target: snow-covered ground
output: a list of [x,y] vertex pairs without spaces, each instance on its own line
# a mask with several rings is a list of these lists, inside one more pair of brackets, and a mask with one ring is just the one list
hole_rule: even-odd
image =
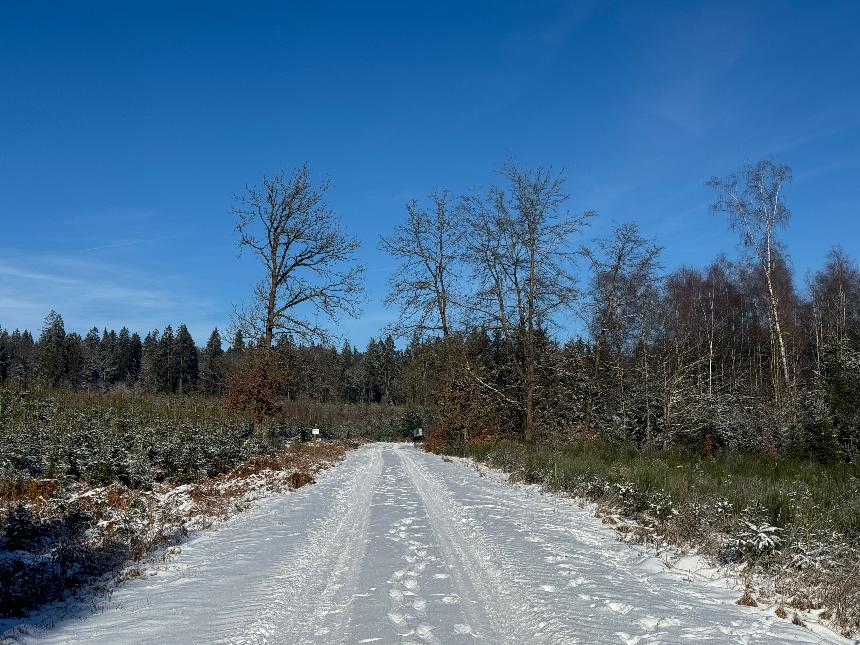
[[640,549],[618,542],[616,533],[571,500],[541,493],[535,487],[510,485],[497,473],[479,470],[460,460],[446,461],[404,444],[370,444],[350,453],[340,465],[319,474],[317,484],[267,498],[246,513],[190,540],[171,561],[121,586],[95,615],[83,606],[46,629],[32,627],[18,641],[30,643],[473,643],[679,643],[700,641],[733,643],[848,642],[813,624],[809,630],[776,617],[772,611],[735,605],[740,593],[730,581],[667,565]]

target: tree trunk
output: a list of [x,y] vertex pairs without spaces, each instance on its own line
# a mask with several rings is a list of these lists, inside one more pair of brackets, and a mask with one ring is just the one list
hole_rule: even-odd
[[772,279],[772,257],[770,237],[768,234],[767,247],[767,264],[765,268],[766,280],[770,298],[771,320],[777,343],[784,382],[788,388],[791,384],[790,375],[785,347],[779,318],[778,307],[778,301],[774,291]]

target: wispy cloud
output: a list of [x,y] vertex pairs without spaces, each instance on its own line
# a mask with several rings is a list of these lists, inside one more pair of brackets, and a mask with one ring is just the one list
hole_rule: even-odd
[[140,331],[161,327],[175,320],[178,312],[193,310],[205,310],[210,307],[207,301],[172,292],[164,288],[165,281],[157,276],[145,275],[119,265],[80,259],[67,256],[30,256],[22,257],[0,257],[0,324],[7,328],[28,328],[37,332],[43,318],[51,308],[61,313],[69,330],[83,331],[93,326],[119,327],[124,326]]
[[134,239],[115,241],[87,248],[80,249],[80,252],[91,252],[101,250],[120,248],[132,246],[136,246],[165,241],[171,239],[175,239],[179,236],[166,236],[162,237],[145,239]]

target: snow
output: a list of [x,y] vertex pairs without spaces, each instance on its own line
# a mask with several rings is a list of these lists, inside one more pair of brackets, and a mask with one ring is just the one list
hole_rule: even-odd
[[181,553],[143,577],[124,582],[93,615],[83,606],[40,628],[36,617],[15,638],[22,643],[398,643],[672,643],[698,641],[741,643],[840,643],[849,642],[812,623],[809,630],[776,617],[772,611],[735,605],[740,593],[734,584],[692,556],[669,567],[640,548],[619,542],[616,533],[570,499],[542,493],[533,486],[512,486],[494,471],[481,471],[461,460],[446,461],[405,444],[371,444],[351,452],[340,465],[317,475],[318,484],[259,500],[251,510],[183,544]]

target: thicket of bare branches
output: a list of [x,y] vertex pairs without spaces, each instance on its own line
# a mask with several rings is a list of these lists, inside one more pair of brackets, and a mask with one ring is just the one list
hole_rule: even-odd
[[[810,277],[808,298],[797,290],[789,259],[777,236],[790,217],[782,192],[791,175],[789,167],[764,161],[707,184],[716,190],[715,212],[726,213],[749,253],[733,261],[722,255],[704,268],[683,267],[665,274],[657,243],[644,237],[634,222],[616,225],[608,238],[586,241],[579,238],[592,212],[570,217],[562,176],[547,170],[503,166],[500,185],[455,199],[446,193],[435,215],[409,205],[407,223],[384,246],[403,263],[391,295],[403,303],[423,303],[419,319],[434,322],[400,329],[414,331],[419,328],[431,339],[410,345],[411,355],[436,351],[452,369],[425,376],[426,390],[439,407],[440,429],[452,437],[501,436],[537,441],[565,442],[577,437],[594,437],[656,448],[683,445],[699,450],[742,449],[777,456],[791,453],[828,459],[857,459],[860,430],[860,272],[841,249],[833,250],[825,267]],[[439,327],[439,273],[445,274],[445,302],[457,304],[445,310],[445,343],[432,343],[433,327]],[[444,213],[444,237],[438,234],[439,213]],[[433,240],[438,252],[426,253]]]
[[330,182],[314,183],[307,165],[303,165],[288,176],[281,172],[263,179],[260,186],[248,186],[243,194],[237,196],[233,212],[237,219],[240,250],[248,249],[262,264],[265,274],[254,290],[253,301],[248,309],[237,314],[237,325],[248,338],[257,340],[265,348],[280,336],[290,336],[305,342],[329,340],[330,334],[324,323],[333,321],[341,314],[357,316],[362,291],[361,278],[364,268],[354,260],[359,241],[344,231],[325,198]]

